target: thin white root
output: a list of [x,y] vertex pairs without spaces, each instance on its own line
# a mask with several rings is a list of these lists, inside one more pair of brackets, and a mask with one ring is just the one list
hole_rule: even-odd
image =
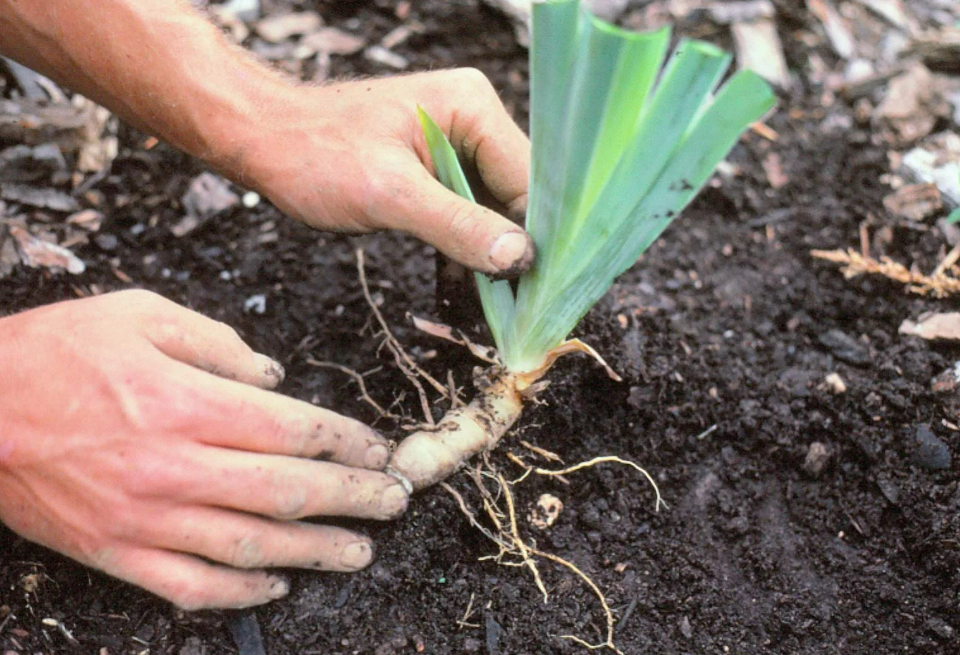
[[518,419],[522,410],[522,397],[514,377],[505,375],[495,380],[465,407],[457,407],[448,412],[435,429],[421,430],[406,437],[393,454],[387,471],[399,478],[413,491],[418,491],[441,481],[453,473],[469,458],[479,453],[493,448]]

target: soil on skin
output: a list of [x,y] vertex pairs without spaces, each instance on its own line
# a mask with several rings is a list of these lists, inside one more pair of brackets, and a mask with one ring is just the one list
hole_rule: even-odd
[[[617,644],[630,653],[960,653],[960,443],[951,413],[930,390],[930,380],[960,357],[958,350],[898,335],[900,320],[952,304],[909,297],[896,285],[875,279],[844,280],[835,267],[810,258],[809,250],[857,245],[860,222],[881,214],[887,156],[863,124],[831,129],[827,116],[854,114],[842,104],[823,111],[813,93],[787,98],[768,123],[780,136],[774,143],[749,132],[729,159],[742,172],[705,191],[590,314],[578,331],[626,378],[618,385],[587,358],[570,357],[555,369],[542,406],[531,407],[521,421],[520,437],[560,454],[569,463],[612,453],[638,462],[653,473],[670,508],[655,514],[653,492],[639,474],[607,464],[559,480],[531,477],[515,489],[523,514],[544,492],[559,496],[565,507],[550,531],[523,530],[538,546],[577,563],[604,590],[618,617]],[[469,393],[473,360],[462,350],[413,331],[404,314],[434,315],[432,250],[413,239],[387,234],[361,238],[318,234],[285,219],[269,205],[235,210],[179,240],[168,229],[181,215],[177,201],[200,166],[165,146],[144,152],[141,135],[126,130],[121,156],[99,188],[107,197],[108,219],[101,231],[119,238],[115,251],[92,244],[77,250],[89,267],[79,278],[20,268],[0,283],[3,314],[83,294],[138,286],[152,290],[236,327],[254,348],[280,359],[289,373],[281,391],[372,422],[376,417],[344,375],[305,363],[309,356],[372,372],[366,380],[378,400],[414,417],[420,409],[414,392],[378,348],[356,274],[354,248],[365,247],[372,289],[400,340],[437,376],[452,375]],[[406,516],[392,524],[362,524],[379,546],[376,564],[355,575],[292,572],[291,597],[255,610],[270,655],[362,653],[584,653],[561,634],[600,641],[605,622],[593,594],[571,573],[546,562],[540,568],[552,598],[545,605],[527,571],[477,559],[496,551],[466,520],[448,493],[435,489],[417,497]],[[139,590],[97,574],[0,529],[0,600],[17,618],[0,622],[0,652],[236,653],[227,613],[185,614]],[[522,123],[526,108],[526,59],[504,18],[467,0],[415,3],[411,14],[429,28],[397,49],[420,69],[473,64],[488,73]],[[390,3],[322,3],[331,25],[358,18],[372,42],[398,24]],[[935,262],[944,242],[938,232],[895,229],[890,253],[903,261]],[[953,450],[953,468],[936,472],[915,465],[915,433],[925,424]],[[789,183],[772,191],[759,162],[777,151]],[[811,442],[825,444],[830,459],[818,478],[803,471]],[[508,449],[527,456],[513,435],[491,460],[511,478],[521,472],[503,456]],[[374,72],[360,55],[334,60],[335,75]],[[471,503],[479,500],[471,481],[461,474],[450,481]],[[847,383],[847,393],[834,394],[820,383],[834,371]],[[257,293],[267,297],[263,315],[244,311],[244,301]],[[805,61],[807,47],[786,38],[790,61]],[[44,617],[61,621],[80,644],[75,649]],[[276,242],[261,236],[279,230]]]

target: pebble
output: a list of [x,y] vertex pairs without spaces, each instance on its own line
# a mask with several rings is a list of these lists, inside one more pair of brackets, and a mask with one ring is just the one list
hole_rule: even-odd
[[921,467],[932,470],[950,469],[952,458],[951,453],[946,443],[936,436],[927,425],[920,425],[917,429],[912,457],[913,463]]
[[835,394],[844,394],[847,390],[847,386],[845,382],[839,374],[835,372],[832,372],[827,375],[824,380],[825,387]]
[[869,349],[866,344],[850,336],[838,329],[832,329],[818,336],[820,343],[830,351],[834,356],[843,361],[855,365],[864,365],[870,362]]
[[925,623],[926,628],[944,640],[949,640],[953,638],[955,631],[952,626],[951,626],[941,619],[936,617],[930,617]]
[[186,639],[184,644],[179,651],[179,655],[205,655],[206,649],[202,641],[197,637],[191,636]]
[[682,635],[687,639],[691,639],[693,634],[692,628],[688,616],[683,616],[680,621],[679,625],[679,629]]
[[249,209],[256,207],[260,203],[261,199],[260,195],[253,191],[249,191],[244,193],[242,197],[242,203],[244,207]]
[[827,446],[820,442],[814,442],[810,443],[803,465],[803,470],[816,479],[821,474],[829,462],[830,456],[830,452]]
[[245,313],[254,313],[262,316],[266,310],[266,296],[263,294],[256,294],[246,299],[243,307]]
[[94,237],[94,241],[99,248],[104,251],[109,252],[114,250],[118,247],[119,243],[117,236],[110,234],[101,234]]
[[882,477],[875,480],[878,488],[886,499],[891,505],[896,505],[899,500],[899,488],[894,482],[887,478]]

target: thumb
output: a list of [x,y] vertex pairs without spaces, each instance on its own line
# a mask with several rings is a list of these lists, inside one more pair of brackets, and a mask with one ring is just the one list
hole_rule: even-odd
[[416,190],[396,195],[397,205],[392,212],[387,212],[390,224],[385,227],[404,230],[432,245],[452,259],[474,270],[499,278],[514,277],[527,270],[534,262],[536,251],[533,241],[521,227],[492,210],[464,199],[442,185],[423,168],[413,181]]

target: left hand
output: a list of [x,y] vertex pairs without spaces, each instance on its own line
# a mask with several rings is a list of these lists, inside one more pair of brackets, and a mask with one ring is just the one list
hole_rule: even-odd
[[490,209],[465,201],[435,180],[430,155],[417,118],[416,105],[422,106],[448,136],[463,161],[475,167],[488,192],[513,215],[524,211],[527,196],[530,142],[508,114],[488,79],[476,69],[458,69],[387,78],[347,82],[321,87],[292,86],[262,112],[269,115],[246,140],[236,169],[225,171],[242,184],[258,189],[287,214],[320,229],[360,232],[395,228],[415,235],[469,268],[501,277],[516,276],[532,265],[536,252],[532,240],[518,225]]

